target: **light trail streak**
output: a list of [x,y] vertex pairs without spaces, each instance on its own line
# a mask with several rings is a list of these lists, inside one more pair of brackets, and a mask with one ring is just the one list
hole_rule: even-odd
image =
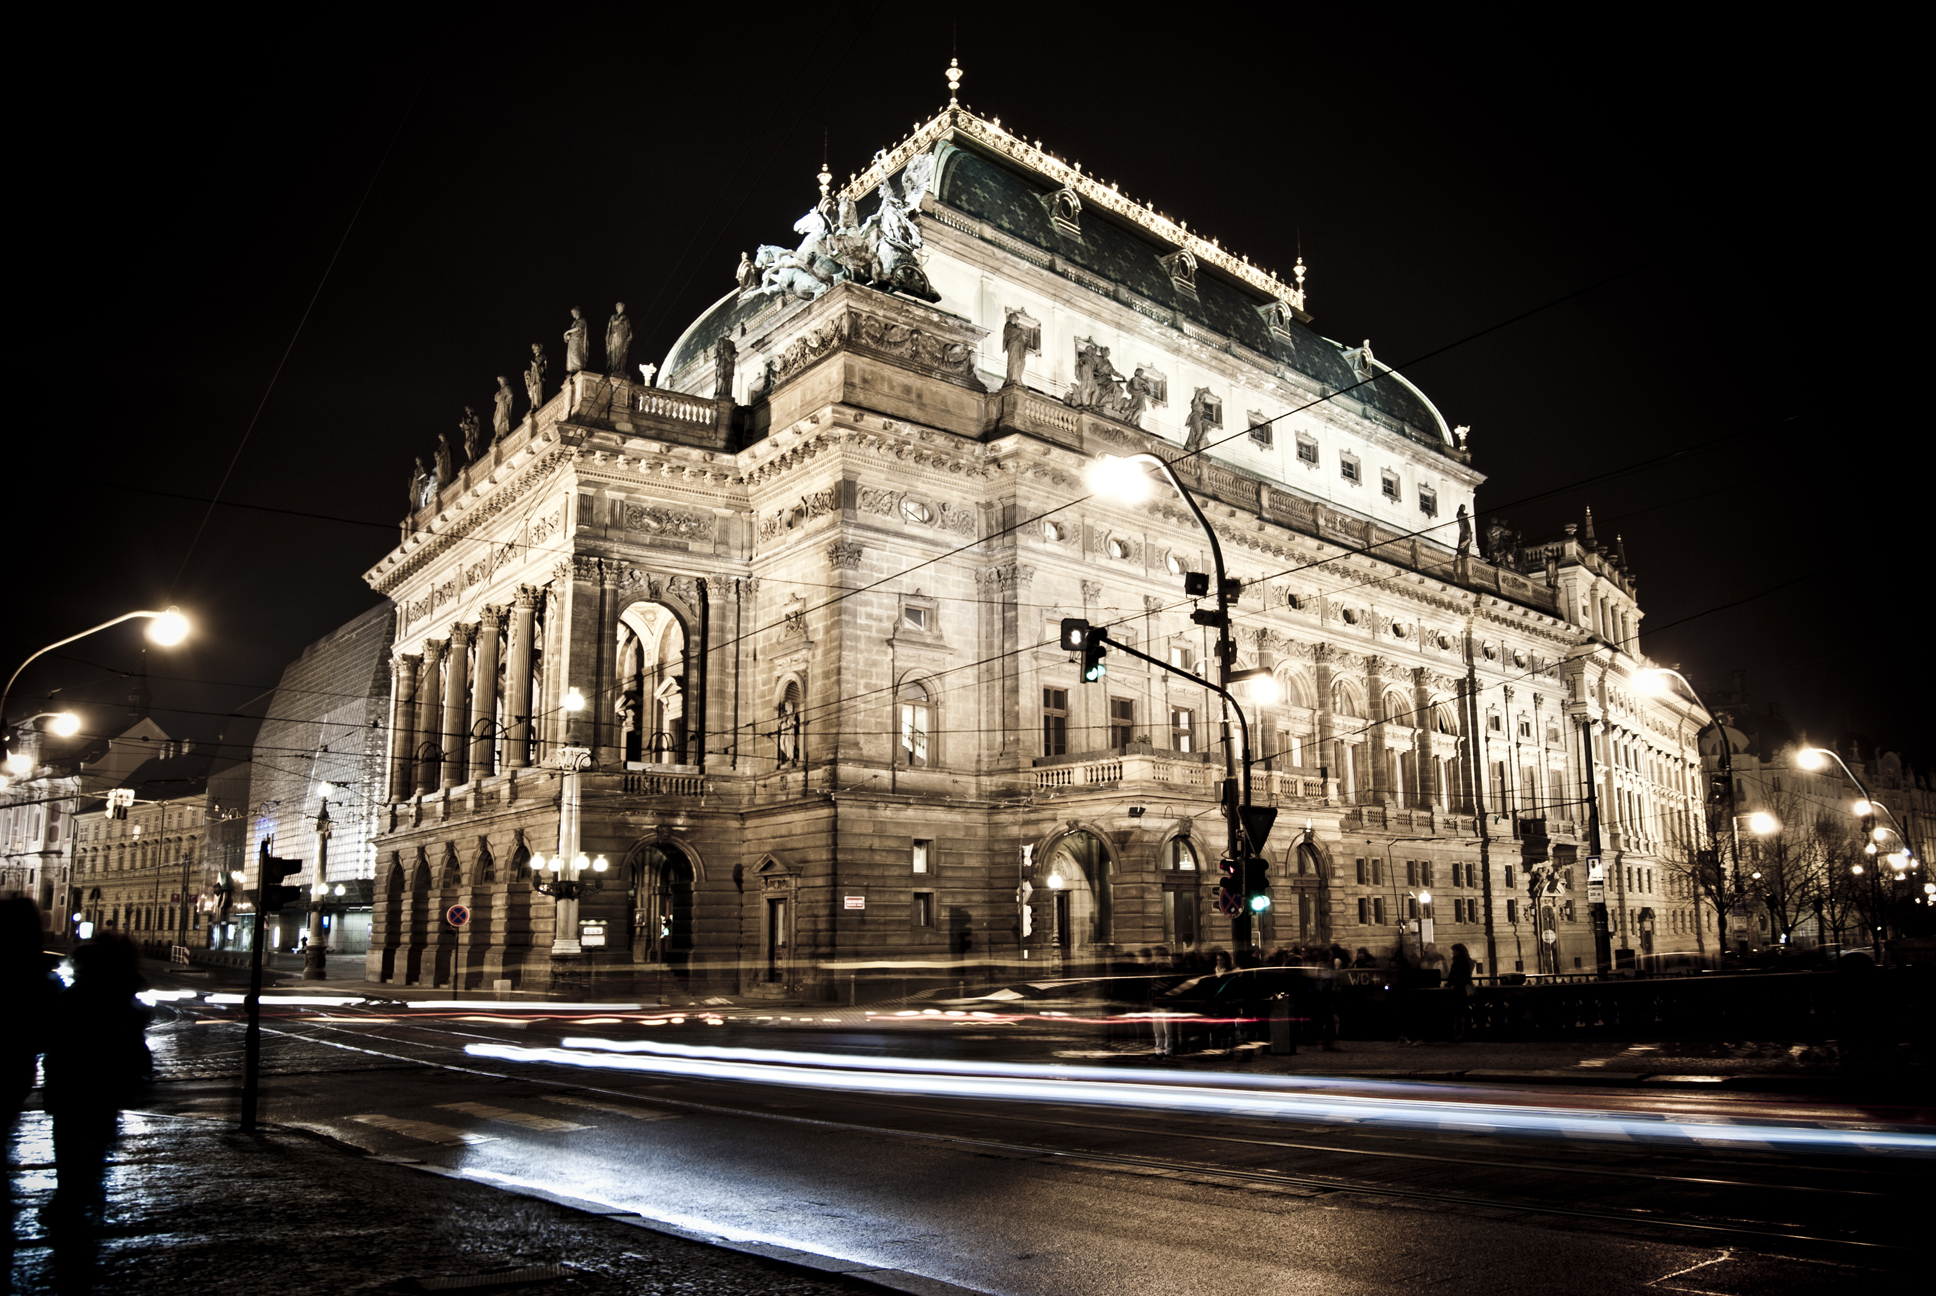
[[[1000,1064],[947,1064],[796,1054],[786,1056],[814,1059],[811,1065],[693,1055],[730,1051],[634,1043],[623,1052],[485,1044],[466,1045],[467,1055],[510,1061],[835,1091],[1108,1107],[1312,1123],[1381,1126],[1588,1140],[1673,1142],[1847,1153],[1936,1156],[1936,1135],[1889,1128],[1842,1128],[1664,1117],[1500,1103],[1481,1104],[1414,1098],[1223,1089],[1200,1083],[1124,1083],[1119,1073],[1087,1068],[1006,1068],[1009,1074],[988,1074]],[[776,1050],[734,1050],[744,1056]]]

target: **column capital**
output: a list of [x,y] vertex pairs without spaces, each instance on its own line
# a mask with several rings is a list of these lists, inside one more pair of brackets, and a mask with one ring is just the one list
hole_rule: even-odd
[[478,628],[482,630],[495,630],[501,628],[509,610],[502,606],[484,605],[479,610],[479,617]]
[[519,610],[529,610],[534,608],[538,594],[537,588],[529,585],[518,585],[514,595],[514,607]]
[[449,643],[453,651],[462,651],[469,646],[477,630],[477,626],[457,622],[452,625],[450,634]]
[[430,663],[441,660],[448,648],[448,641],[443,640],[427,639],[424,643],[423,662]]

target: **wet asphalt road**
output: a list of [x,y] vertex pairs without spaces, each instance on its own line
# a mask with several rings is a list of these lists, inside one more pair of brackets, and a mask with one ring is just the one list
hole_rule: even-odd
[[[1820,1154],[1747,1142],[1710,1147],[1692,1139],[1534,1137],[1503,1134],[1489,1119],[1500,1103],[1595,1115],[1614,1105],[1666,1124],[1682,1117],[1783,1129],[1825,1121],[1880,1128],[1919,1120],[1921,1113],[1747,1095],[1353,1086],[1348,1096],[1378,1092],[1404,1106],[1453,1097],[1469,1115],[1415,1123],[1274,1117],[1067,1102],[868,1092],[563,1067],[546,1060],[475,1056],[467,1044],[542,1049],[581,1035],[736,1048],[865,1051],[879,1041],[851,1024],[709,1025],[698,1017],[645,1030],[626,1020],[527,1021],[490,1012],[420,1013],[409,1020],[345,1009],[274,1016],[265,1035],[262,1119],[314,1131],[371,1153],[442,1166],[486,1183],[526,1185],[711,1234],[775,1243],[997,1293],[1387,1292],[1396,1288],[1545,1292],[1589,1274],[1598,1289],[1787,1292],[1839,1289],[1895,1270],[1924,1203],[1920,1157]],[[152,1035],[161,1072],[156,1109],[217,1115],[234,1109],[239,1015],[207,1009],[168,1015]]]

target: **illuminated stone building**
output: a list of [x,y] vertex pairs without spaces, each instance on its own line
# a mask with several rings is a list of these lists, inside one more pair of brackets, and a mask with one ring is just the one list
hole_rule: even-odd
[[[690,325],[652,377],[593,355],[467,464],[425,484],[399,544],[367,576],[396,606],[388,769],[379,814],[371,977],[482,988],[628,975],[704,992],[840,995],[881,967],[1088,966],[1126,949],[1229,946],[1230,923],[1209,909],[1223,838],[1218,704],[1197,679],[1213,651],[1183,578],[1209,568],[1206,536],[1174,495],[1131,508],[1090,496],[1083,473],[1101,454],[1158,453],[1202,503],[1243,592],[1234,612],[1241,666],[1273,671],[1282,699],[1249,704],[1255,799],[1282,812],[1270,846],[1276,903],[1262,941],[1392,948],[1415,912],[1440,950],[1462,941],[1491,970],[1593,967],[1585,901],[1584,727],[1593,731],[1604,852],[1637,960],[1696,949],[1664,930],[1666,825],[1699,787],[1698,710],[1632,688],[1640,611],[1627,567],[1585,532],[1528,546],[1498,527],[1460,542],[1481,478],[1457,429],[1404,376],[1310,328],[1301,262],[1284,278],[953,103],[840,190],[825,175],[801,245],[744,257],[737,287]],[[1105,682],[1085,685],[1054,633],[1060,617],[1086,617],[1180,671],[1111,655]],[[532,887],[529,862],[561,849],[606,864],[572,912]],[[1017,900],[1030,859],[1029,936]]]

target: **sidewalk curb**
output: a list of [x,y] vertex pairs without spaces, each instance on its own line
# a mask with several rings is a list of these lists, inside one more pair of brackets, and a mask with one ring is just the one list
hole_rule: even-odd
[[666,1222],[600,1202],[578,1198],[529,1185],[500,1183],[406,1157],[372,1153],[313,1129],[264,1122],[260,1128],[311,1138],[362,1159],[435,1175],[441,1178],[541,1201],[573,1211],[690,1242],[765,1259],[810,1276],[833,1274],[880,1290],[912,1296],[992,1296],[982,1290],[902,1270],[771,1243],[740,1241]]

